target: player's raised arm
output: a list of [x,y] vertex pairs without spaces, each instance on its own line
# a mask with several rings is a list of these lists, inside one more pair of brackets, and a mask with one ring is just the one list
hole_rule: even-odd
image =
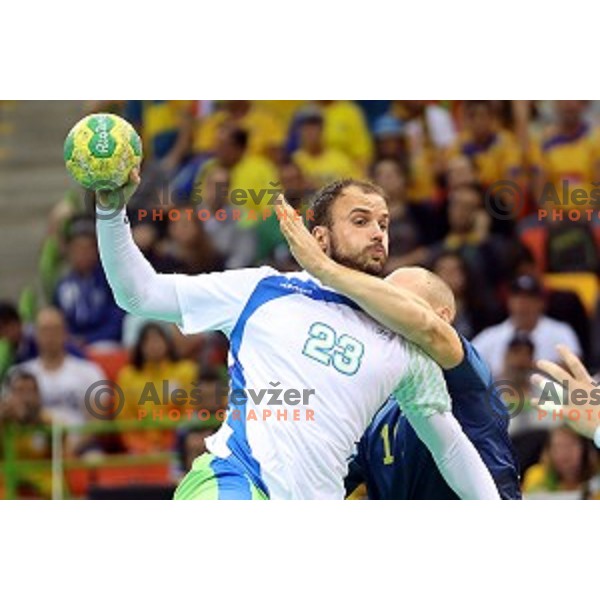
[[139,173],[133,170],[128,185],[113,192],[97,192],[97,214],[96,225],[100,258],[108,281],[111,287],[117,304],[124,310],[133,314],[181,324],[182,319],[173,275],[164,275],[158,274],[144,256],[133,240],[125,209],[125,204],[133,194],[140,182]]
[[430,304],[413,292],[396,284],[397,276],[395,272],[386,280],[382,280],[369,274],[340,265],[326,255],[295,212],[281,196],[280,228],[289,245],[291,252],[301,266],[328,286],[351,298],[373,317],[387,327],[413,342],[425,350],[442,368],[449,369],[459,364],[463,360],[464,352],[459,336],[451,325],[434,311]]
[[462,500],[477,499],[500,499],[496,486],[490,473],[476,449],[464,432],[451,411],[451,402],[443,375],[439,366],[420,349],[407,343],[409,357],[408,370],[394,393],[395,398],[414,430],[430,452],[440,472],[449,486]]

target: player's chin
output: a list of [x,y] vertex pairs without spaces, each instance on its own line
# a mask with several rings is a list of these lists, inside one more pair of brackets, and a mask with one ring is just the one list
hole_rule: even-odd
[[384,270],[387,258],[387,257],[383,256],[372,256],[368,258],[365,262],[364,267],[364,271],[369,274],[378,276],[382,274]]

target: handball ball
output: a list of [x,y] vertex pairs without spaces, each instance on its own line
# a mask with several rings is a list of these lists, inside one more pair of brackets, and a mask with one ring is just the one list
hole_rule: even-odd
[[141,140],[134,128],[125,120],[118,116],[106,113],[87,115],[73,127],[67,136],[64,145],[64,157],[67,169],[72,177],[85,188],[95,190],[115,190],[126,183],[133,168],[139,167],[142,157]]

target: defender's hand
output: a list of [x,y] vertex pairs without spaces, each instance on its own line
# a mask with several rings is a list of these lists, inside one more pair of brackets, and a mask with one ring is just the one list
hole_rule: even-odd
[[278,199],[278,206],[277,213],[281,232],[288,244],[291,252],[301,267],[318,278],[330,260],[321,248],[316,240],[307,229],[298,213],[288,204],[283,195],[280,195]]

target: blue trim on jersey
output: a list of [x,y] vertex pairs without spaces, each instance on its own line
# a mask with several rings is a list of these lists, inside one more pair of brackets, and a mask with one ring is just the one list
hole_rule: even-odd
[[[301,294],[317,301],[341,304],[360,310],[356,304],[346,297],[337,293],[320,287],[312,280],[305,281],[294,277],[277,275],[264,278],[257,285],[250,297],[238,319],[230,335],[230,350],[233,360],[233,364],[229,370],[232,391],[246,389],[246,381],[243,367],[239,359],[239,353],[245,329],[249,320],[258,309],[268,302],[291,294]],[[260,465],[252,453],[247,437],[246,426],[247,402],[242,403],[236,402],[236,406],[230,406],[228,412],[227,423],[233,431],[227,443],[232,455],[232,460],[240,465],[259,489],[269,496],[268,488],[262,479]],[[239,418],[233,418],[235,410],[239,411]]]

